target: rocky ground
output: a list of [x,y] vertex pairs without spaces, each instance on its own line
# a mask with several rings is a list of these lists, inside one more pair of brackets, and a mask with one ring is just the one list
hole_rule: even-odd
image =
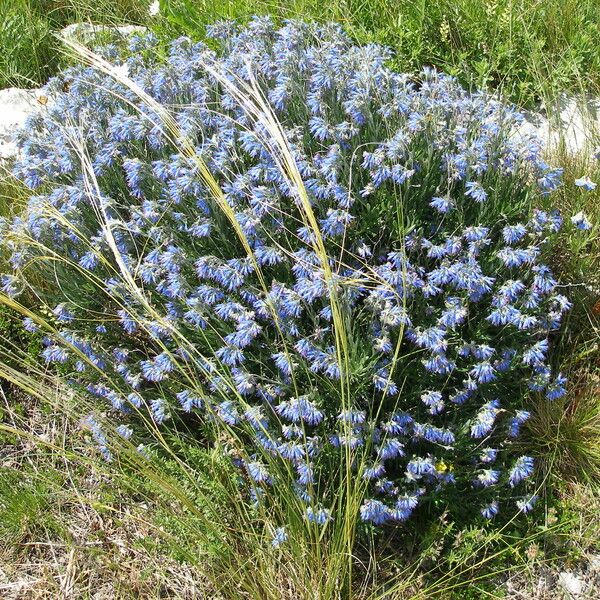
[[573,569],[563,570],[556,565],[533,567],[527,571],[513,574],[499,584],[499,596],[509,599],[520,600],[597,600],[600,596],[600,555],[591,555],[583,560],[580,565]]

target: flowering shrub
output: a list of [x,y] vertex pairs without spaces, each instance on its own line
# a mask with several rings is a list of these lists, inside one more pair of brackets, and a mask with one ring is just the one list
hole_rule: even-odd
[[[158,60],[153,37],[131,39],[131,54],[118,69],[171,113],[178,130],[191,144],[193,155],[176,145],[154,109],[133,87],[91,68],[71,68],[47,87],[56,100],[48,115],[35,117],[21,137],[22,156],[13,172],[38,193],[5,235],[14,271],[3,278],[4,291],[15,295],[25,286],[30,268],[46,273],[49,285],[36,294],[52,310],[56,333],[45,337],[44,359],[72,373],[73,381],[129,419],[134,432],[137,413],[164,427],[176,427],[191,412],[206,429],[225,428],[244,444],[238,462],[257,502],[288,468],[309,520],[323,524],[336,516],[329,508],[342,464],[350,465],[367,498],[359,511],[363,520],[377,524],[406,520],[418,505],[459,493],[490,519],[511,497],[525,513],[531,509],[533,460],[516,452],[514,443],[529,415],[522,405],[529,390],[553,399],[563,395],[565,379],[548,367],[549,337],[569,307],[548,267],[540,262],[545,244],[561,226],[560,216],[531,208],[536,198],[557,188],[561,174],[543,162],[537,141],[510,135],[521,115],[482,93],[468,94],[449,77],[425,70],[416,81],[387,69],[388,50],[377,46],[355,47],[337,27],[290,22],[278,30],[267,19],[255,18],[245,30],[228,23],[213,26],[211,47],[180,38],[171,45],[167,60]],[[113,63],[120,60],[109,47],[103,51]],[[25,325],[34,330],[41,324],[30,317]],[[104,436],[96,424],[93,429],[102,446]]]

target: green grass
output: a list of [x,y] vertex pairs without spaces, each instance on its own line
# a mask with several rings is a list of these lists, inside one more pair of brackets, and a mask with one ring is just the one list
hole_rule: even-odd
[[223,17],[244,20],[255,14],[271,14],[278,18],[290,17],[340,22],[359,43],[376,42],[390,46],[395,52],[394,64],[399,70],[414,71],[427,64],[457,76],[464,85],[487,87],[499,90],[512,100],[524,106],[543,98],[547,103],[561,90],[597,92],[600,84],[600,47],[597,42],[600,29],[600,14],[595,0],[442,0],[433,3],[422,0],[335,0],[325,3],[315,0],[221,0],[161,0],[162,11],[176,30],[202,37],[206,24]]
[[579,375],[579,381],[574,373],[571,377],[570,395],[550,403],[543,399],[534,404],[533,417],[526,426],[524,439],[528,441],[528,450],[534,454],[540,471],[544,477],[560,479],[560,485],[552,481],[554,489],[566,482],[570,483],[581,481],[600,490],[600,401],[600,389],[598,378],[585,373]]
[[[533,417],[526,427],[526,439],[530,440],[529,450],[536,456],[541,471],[552,488],[559,493],[562,485],[582,481],[597,488],[600,481],[600,234],[600,188],[585,193],[573,185],[574,179],[588,174],[593,181],[600,182],[600,162],[586,154],[570,155],[560,148],[550,154],[549,161],[564,168],[564,185],[553,195],[547,199],[547,208],[559,208],[566,223],[551,251],[550,262],[561,287],[561,292],[567,295],[573,304],[561,331],[554,339],[555,368],[564,372],[569,378],[568,395],[554,402],[533,398],[531,408]],[[570,225],[569,217],[583,210],[594,226],[591,231],[581,232]],[[590,130],[590,141],[595,143],[597,132]]]
[[55,33],[68,24],[79,21],[108,24],[133,23],[141,23],[147,15],[147,1],[139,0],[3,0],[0,3],[0,88],[11,87],[31,88],[43,85],[49,77],[55,74],[61,64],[60,42],[55,38]]
[[[77,415],[66,409],[64,398],[50,392],[41,403],[4,387],[13,394],[10,403],[0,394],[0,449],[0,564],[2,596],[17,588],[24,597],[89,599],[102,592],[104,597],[126,600],[133,598],[170,598],[209,597],[208,584],[190,571],[183,563],[194,545],[184,526],[177,525],[181,515],[171,497],[160,496],[149,478],[138,477],[133,470],[126,475],[115,465],[102,464],[79,426]],[[186,520],[186,527],[191,528],[193,520]],[[170,474],[165,468],[164,481]]]

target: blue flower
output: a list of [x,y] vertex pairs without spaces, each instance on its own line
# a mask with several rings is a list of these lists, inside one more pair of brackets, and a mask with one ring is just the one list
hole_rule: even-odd
[[244,352],[239,348],[231,345],[220,348],[215,351],[215,356],[222,361],[224,365],[231,366],[235,366],[241,364],[245,359]]
[[578,229],[583,230],[589,230],[593,227],[584,212],[580,210],[580,212],[576,214],[571,217],[571,221]]
[[289,420],[295,423],[302,421],[310,425],[317,425],[323,420],[323,414],[307,396],[302,396],[297,398],[293,398],[288,401],[284,401],[276,406],[277,413]]
[[390,327],[397,327],[401,325],[406,325],[410,326],[412,324],[410,319],[406,312],[406,310],[403,306],[387,304],[380,314],[381,323]]
[[98,265],[99,261],[98,255],[95,251],[90,251],[83,255],[79,261],[79,264],[85,269],[92,270]]
[[64,363],[68,360],[69,356],[67,351],[65,348],[55,345],[50,345],[45,348],[42,352],[42,356],[47,362],[51,362]]
[[255,482],[260,483],[271,483],[271,478],[265,466],[258,462],[254,461],[252,462],[246,463],[246,468],[250,476]]
[[434,475],[436,471],[431,459],[431,458],[414,457],[407,465],[407,474],[410,479],[420,479],[424,475]]
[[527,230],[525,226],[521,224],[517,224],[512,226],[505,226],[502,231],[503,238],[506,244],[511,244],[515,243],[519,241],[527,234]]
[[392,438],[387,440],[381,444],[377,450],[377,455],[379,459],[383,461],[399,457],[404,456],[404,445],[397,440]]
[[535,504],[538,498],[535,494],[531,496],[527,497],[517,500],[516,504],[519,510],[520,511],[526,514],[532,511]]
[[513,487],[532,475],[534,466],[534,462],[533,458],[527,456],[519,457],[509,472],[509,483],[510,487]]
[[138,328],[138,322],[124,309],[117,311],[121,324],[123,328],[127,333],[131,334],[136,332]]
[[472,348],[471,352],[474,357],[478,360],[487,361],[494,355],[495,349],[485,344],[479,344],[481,345],[476,345]]
[[517,410],[515,416],[511,418],[509,424],[509,428],[508,433],[509,437],[514,438],[518,437],[521,427],[531,416],[529,411],[523,410]]
[[306,509],[306,517],[309,522],[315,523],[319,525],[323,525],[332,519],[329,509],[318,507],[314,508],[310,506]]
[[484,506],[481,510],[482,516],[487,519],[491,519],[498,514],[499,510],[499,505],[498,501],[494,501],[489,504]]
[[463,323],[467,317],[468,312],[466,307],[460,298],[449,297],[446,301],[446,308],[442,313],[438,321],[439,325],[449,328],[454,328]]
[[495,461],[497,457],[498,450],[494,448],[484,448],[481,453],[479,457],[480,461],[484,463],[490,463]]
[[296,468],[298,475],[298,482],[302,485],[307,485],[315,483],[314,477],[314,473],[313,469],[311,465],[305,462],[299,462],[296,464]]
[[40,329],[39,327],[31,317],[25,317],[23,320],[23,326],[25,330],[31,333],[36,333]]
[[360,425],[364,423],[366,419],[366,415],[364,411],[353,410],[349,409],[341,412],[336,418],[341,421],[351,425]]
[[424,404],[429,407],[429,411],[433,414],[438,414],[442,412],[444,408],[444,403],[442,395],[440,392],[432,391],[428,391],[421,395],[421,399]]
[[557,189],[560,184],[563,171],[562,169],[545,169],[542,175],[538,179],[538,184],[543,191],[547,194]]
[[289,441],[291,442],[285,442],[279,445],[277,448],[278,453],[285,459],[290,461],[294,463],[298,463],[299,461],[304,459],[307,453],[307,449],[305,445],[298,443]]
[[525,286],[521,280],[515,280],[509,279],[498,289],[497,296],[494,297],[492,304],[497,307],[505,306],[512,302],[515,302],[523,291],[525,290]]
[[289,354],[282,352],[274,354],[270,355],[274,360],[277,367],[284,375],[288,376],[292,374],[293,363],[291,362]]
[[143,404],[143,400],[140,394],[136,392],[131,392],[127,397],[127,401],[133,406],[136,408],[140,408]]
[[447,358],[447,356],[443,353],[434,353],[429,359],[421,361],[427,371],[441,375],[449,375],[456,367],[456,362]]
[[383,424],[382,428],[387,434],[396,436],[397,435],[407,434],[410,430],[410,427],[414,421],[410,415],[401,413],[393,416],[390,420]]
[[133,196],[138,198],[142,198],[144,194],[141,186],[142,180],[142,175],[144,168],[144,164],[137,158],[131,159],[127,158],[123,160],[123,167],[125,171],[127,184]]
[[167,417],[167,408],[165,400],[162,398],[158,398],[150,401],[150,407],[151,415],[153,419],[157,424],[161,424]]
[[345,232],[347,228],[351,223],[356,218],[343,209],[332,210],[334,209],[328,209],[327,214],[327,218],[320,221],[321,230],[324,236],[329,237],[339,235]]
[[508,305],[504,305],[499,308],[491,312],[486,318],[493,326],[501,326],[509,324],[519,324],[522,315],[519,310],[512,306]]
[[174,365],[166,351],[149,360],[145,360],[140,363],[143,377],[149,381],[154,382],[159,382],[165,379],[169,373],[173,371]]
[[527,365],[534,365],[539,364],[544,362],[549,347],[548,340],[544,339],[527,348],[523,354],[522,362]]
[[418,499],[417,495],[404,494],[399,496],[393,509],[388,509],[389,518],[402,522],[408,519],[418,504]]
[[535,246],[531,246],[526,249],[507,247],[500,249],[496,254],[507,267],[518,267],[524,265],[533,265],[539,253],[539,249]]
[[443,214],[448,213],[454,206],[453,200],[449,197],[434,197],[430,203],[429,203],[433,208],[437,210]]
[[489,233],[489,228],[480,225],[478,226],[470,226],[465,229],[463,235],[465,239],[469,242],[476,242],[481,241],[486,239]]
[[471,426],[471,436],[476,439],[482,438],[488,435],[494,426],[495,420],[500,410],[500,406],[498,400],[494,400],[483,405]]
[[446,331],[439,327],[431,327],[421,331],[417,331],[415,337],[415,341],[420,347],[424,347],[434,352],[442,352],[446,350],[447,346],[447,340],[445,340]]
[[363,479],[368,480],[378,479],[382,477],[385,472],[385,468],[383,464],[379,463],[373,463],[373,464],[365,466],[363,473]]
[[565,395],[566,393],[566,389],[565,385],[567,380],[563,375],[559,373],[553,382],[549,383],[547,387],[546,393],[546,397],[550,400],[555,400]]
[[254,255],[259,265],[263,265],[272,266],[277,264],[283,261],[282,253],[277,248],[265,246],[260,246],[254,249]]
[[96,443],[98,449],[105,460],[109,462],[113,460],[113,456],[109,449],[109,441],[101,426],[93,415],[89,415],[83,420],[83,425],[90,431],[93,438]]
[[288,540],[288,535],[286,532],[284,527],[280,527],[275,529],[272,536],[271,545],[273,548],[277,548],[283,544]]
[[74,316],[66,307],[64,303],[60,303],[52,311],[58,323],[68,323],[73,322]]
[[380,500],[369,499],[364,501],[360,509],[361,517],[363,521],[369,521],[376,525],[380,525],[386,522],[388,518],[388,511],[386,505],[381,502]]
[[479,473],[475,482],[475,486],[487,487],[492,486],[498,483],[500,472],[490,469],[484,469]]
[[480,383],[487,383],[495,380],[496,378],[495,370],[491,364],[491,363],[487,361],[482,362],[478,363],[468,372],[473,377]]
[[132,437],[133,433],[133,429],[123,424],[118,426],[115,430],[117,434],[123,438],[123,439],[128,440]]
[[203,400],[192,391],[190,390],[184,390],[176,394],[177,399],[185,412],[190,412],[194,408],[203,408]]
[[[450,448],[455,442],[455,436],[450,430],[428,425],[423,427],[422,437],[428,441],[435,444],[440,444]],[[415,424],[415,438],[417,437],[416,432],[417,428]]]
[[467,182],[465,186],[465,195],[473,198],[476,202],[481,203],[485,201],[488,196],[482,185],[478,182]]
[[237,410],[232,401],[226,400],[218,405],[216,413],[219,418],[224,422],[229,425],[236,425],[239,421],[239,414]]

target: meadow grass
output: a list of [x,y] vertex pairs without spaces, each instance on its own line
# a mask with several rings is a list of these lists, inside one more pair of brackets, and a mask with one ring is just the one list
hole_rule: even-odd
[[438,3],[419,0],[335,0],[326,4],[312,0],[225,0],[219,3],[208,0],[161,0],[161,9],[169,22],[178,31],[202,38],[206,25],[220,18],[246,19],[255,14],[268,14],[280,19],[297,18],[339,22],[359,43],[375,42],[391,47],[395,54],[393,61],[396,68],[408,72],[418,71],[423,65],[429,65],[456,76],[467,87],[492,88],[519,105],[529,105],[541,99],[551,107],[558,92],[597,93],[600,82],[600,52],[597,42],[600,18],[595,0],[567,0],[544,2],[537,0],[442,0]]
[[[547,476],[568,482],[584,481],[597,490],[600,479],[600,236],[597,225],[591,236],[584,237],[577,232],[566,235],[560,235],[552,251],[552,263],[575,306],[568,317],[561,335],[556,340],[558,362],[571,379],[570,394],[554,403],[544,403],[533,397],[533,419],[527,425],[529,437],[540,465]],[[565,215],[572,215],[582,211],[596,224],[600,222],[600,192],[597,188],[585,194],[571,182],[587,174],[595,181],[600,180],[600,162],[592,156],[599,134],[595,126],[590,125],[588,150],[575,154],[570,153],[561,145],[549,151],[549,160],[564,167],[564,184],[551,201]]]
[[43,85],[61,66],[61,45],[55,36],[56,32],[70,23],[87,22],[106,24],[141,23],[147,16],[147,2],[135,0],[3,0],[0,4],[0,88],[11,87],[31,88]]

